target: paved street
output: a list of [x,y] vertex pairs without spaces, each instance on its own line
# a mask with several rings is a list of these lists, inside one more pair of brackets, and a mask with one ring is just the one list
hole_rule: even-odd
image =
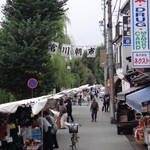
[[[135,150],[135,149],[132,144],[130,144],[129,140],[123,135],[117,135],[116,128],[116,126],[111,124],[110,123],[110,119],[109,112],[103,112],[101,111],[101,107],[102,103],[100,102],[99,101],[100,110],[98,113],[98,117],[97,122],[91,122],[91,118],[89,109],[90,107],[85,105],[85,104],[82,106],[73,106],[73,114],[75,121],[83,126],[79,127],[79,137],[80,135],[79,142],[79,149],[82,150]],[[63,130],[59,130],[57,135],[59,144],[60,150],[68,150],[72,149],[70,147],[71,142],[70,141],[70,137],[68,129],[61,129]]]

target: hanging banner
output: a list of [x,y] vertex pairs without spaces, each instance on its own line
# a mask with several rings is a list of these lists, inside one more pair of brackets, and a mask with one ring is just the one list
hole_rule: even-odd
[[51,42],[50,46],[49,47],[49,53],[54,54],[56,54],[58,49],[59,43],[55,42]]
[[74,57],[77,58],[82,58],[83,54],[83,46],[75,46],[74,49]]
[[71,45],[65,44],[63,44],[61,50],[61,55],[66,57],[70,57],[71,49]]
[[87,47],[87,57],[90,58],[94,58],[96,55],[96,48],[94,47]]
[[129,30],[131,30],[130,26],[131,26],[130,20],[130,16],[123,16],[123,39],[122,37],[123,41],[123,46],[131,46],[131,31]]
[[150,46],[149,37],[149,31],[150,25],[149,27],[150,22],[150,18],[149,14],[150,8],[150,1],[148,0],[131,0],[131,21],[132,27],[131,36],[131,40],[132,58],[132,64],[133,68],[149,68],[150,66],[150,49],[149,44]]

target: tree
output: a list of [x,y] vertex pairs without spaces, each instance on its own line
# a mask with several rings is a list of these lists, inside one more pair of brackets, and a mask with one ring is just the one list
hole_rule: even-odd
[[70,61],[68,57],[68,59],[63,57],[60,55],[60,51],[62,44],[71,44],[71,42],[70,38],[67,34],[66,25],[66,23],[70,22],[67,16],[64,14],[58,22],[57,27],[57,32],[55,38],[54,36],[54,41],[55,41],[59,42],[59,49],[56,55],[52,55],[52,59],[55,71],[54,69],[54,73],[55,83],[56,92],[60,92],[61,88],[70,88],[74,86],[74,76],[75,75],[71,74],[71,71],[67,69],[68,64],[70,67]]
[[[87,58],[87,52],[85,51],[83,56],[82,59],[83,64],[87,66],[87,68],[91,70],[91,71],[94,76],[96,82],[99,83],[103,84],[104,74],[104,69],[100,67],[100,60],[99,62],[100,58],[100,50],[104,49],[103,48],[103,46],[101,46],[97,48],[96,51],[96,57],[94,58]],[[92,85],[94,83],[93,81]]]
[[78,87],[79,86],[86,84],[91,84],[89,85],[93,84],[94,80],[94,76],[91,71],[91,70],[87,68],[87,67],[82,61],[79,57],[78,59],[73,59],[71,62],[72,65],[71,66],[72,69],[71,70],[72,73],[77,76],[78,74],[79,78],[74,78],[77,80],[74,82],[79,83]]
[[0,88],[5,89],[11,92],[19,99],[26,98],[30,97],[30,90],[27,86],[27,81],[32,77],[36,78],[39,82],[38,87],[35,91],[36,96],[49,92],[54,86],[53,70],[53,66],[51,63],[50,58],[48,54],[48,48],[49,44],[55,36],[56,34],[57,25],[58,21],[64,13],[65,11],[63,7],[66,4],[67,0],[58,1],[54,0],[41,0],[43,1],[35,0],[8,0],[5,7],[3,11],[6,19],[2,24],[2,31],[0,34]]
[[96,55],[97,56],[95,60],[95,74],[96,82],[101,84],[104,85],[104,68],[101,68],[100,65],[100,50],[105,49],[103,48],[105,47],[101,46],[97,48]]

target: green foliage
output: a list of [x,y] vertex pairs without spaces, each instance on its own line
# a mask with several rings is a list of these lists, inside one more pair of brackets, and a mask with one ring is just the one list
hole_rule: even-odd
[[11,93],[8,93],[8,91],[0,89],[0,104],[7,103],[8,102],[15,101],[15,99]]
[[56,55],[52,55],[52,60],[54,67],[55,70],[54,71],[55,84],[56,92],[60,92],[61,88],[70,88],[74,86],[74,76],[75,75],[71,74],[70,70],[67,69],[67,66],[70,66],[70,62],[67,58],[65,62],[65,58],[60,55],[60,50],[62,46],[62,44],[71,44],[71,42],[70,38],[67,34],[66,29],[66,23],[70,21],[69,20],[66,15],[63,15],[59,21],[58,20],[57,27],[57,31],[56,35],[53,40],[58,42],[59,44],[59,49]]
[[53,65],[48,54],[48,47],[51,40],[55,37],[57,28],[57,22],[61,17],[65,11],[63,7],[66,3],[66,0],[62,1],[50,0],[8,0],[5,7],[3,11],[6,17],[6,21],[2,23],[2,32],[0,32],[0,88],[5,89],[14,94],[17,99],[19,99],[31,97],[31,90],[27,86],[27,82],[32,76],[38,80],[38,87],[34,91],[34,96],[39,96],[44,93],[46,94],[53,89],[54,85],[53,69]]
[[58,51],[56,55],[52,55],[52,60],[54,67],[54,74],[55,82],[56,92],[60,92],[60,89],[63,88],[69,88],[73,87],[74,83],[74,76],[75,75],[71,74],[70,70],[67,69],[67,64],[65,60],[65,58],[60,55],[60,51],[59,53]]
[[[87,52],[85,51],[82,58],[82,62],[83,62],[85,66],[86,64],[87,68],[89,68],[92,72],[92,74],[95,74],[95,67],[96,63],[95,65],[96,61],[95,63],[95,58],[88,58],[87,56]],[[97,58],[97,55],[96,56]]]
[[94,82],[94,77],[90,69],[87,68],[85,64],[84,64],[80,58],[76,59],[74,59],[70,62],[72,62],[71,69],[72,67],[71,72],[79,76],[81,78],[76,78],[76,82],[81,84],[78,85],[91,84]]
[[97,83],[101,83],[100,84],[104,85],[104,68],[101,68],[100,65],[100,50],[104,49],[103,45],[102,47],[101,45],[99,48],[98,46],[96,53],[95,66],[95,76]]

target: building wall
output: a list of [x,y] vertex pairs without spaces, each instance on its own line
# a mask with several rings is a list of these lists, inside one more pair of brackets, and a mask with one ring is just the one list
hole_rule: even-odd
[[126,60],[126,56],[127,57],[131,56],[131,46],[123,46],[121,47],[122,53],[122,66],[124,76],[126,73],[126,68],[128,64],[129,68],[130,70],[131,68],[131,62],[130,64],[128,60]]

